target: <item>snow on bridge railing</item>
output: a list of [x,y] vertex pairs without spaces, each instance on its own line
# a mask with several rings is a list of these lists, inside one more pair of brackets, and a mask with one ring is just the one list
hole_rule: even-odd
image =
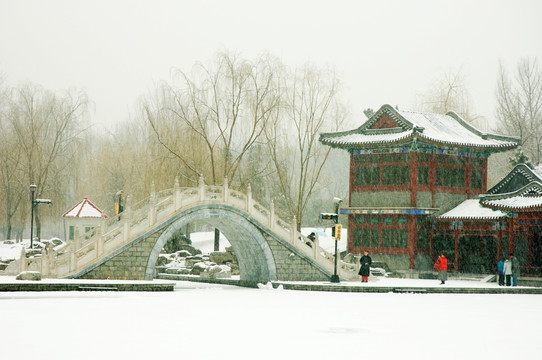
[[[311,246],[307,245],[308,239],[295,229],[295,216],[290,223],[275,216],[273,201],[268,209],[261,204],[253,200],[250,185],[245,193],[230,189],[226,179],[223,186],[206,186],[201,178],[197,188],[180,188],[176,179],[174,188],[156,192],[152,183],[150,197],[131,205],[131,196],[127,196],[124,212],[118,215],[103,221],[100,227],[81,235],[76,233],[76,239],[61,253],[56,253],[54,259],[50,265],[49,275],[64,277],[75,274],[124,245],[130,241],[153,228],[156,224],[167,220],[180,211],[200,203],[223,203],[242,210],[307,256],[320,264],[329,271],[333,270],[334,255],[321,248],[317,241]],[[345,263],[338,267],[340,272],[344,272],[343,276],[348,276],[351,271]]]

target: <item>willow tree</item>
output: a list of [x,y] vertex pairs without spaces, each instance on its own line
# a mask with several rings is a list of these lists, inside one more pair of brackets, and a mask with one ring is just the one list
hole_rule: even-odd
[[339,97],[339,81],[332,70],[307,65],[285,74],[282,89],[282,101],[272,121],[268,123],[265,133],[269,154],[275,171],[278,190],[278,199],[285,208],[290,216],[296,218],[297,228],[300,229],[307,207],[320,179],[325,163],[329,156],[331,149],[320,144],[318,140],[320,132],[329,131],[337,131],[344,120],[346,113],[345,108],[341,103]]
[[178,160],[185,176],[195,182],[199,175],[205,175],[206,181],[212,184],[221,183],[225,177],[234,181],[244,158],[248,152],[261,137],[263,130],[279,103],[275,83],[274,71],[276,62],[267,55],[254,61],[245,60],[227,53],[220,53],[212,65],[197,64],[191,73],[177,71],[173,80],[169,83],[163,83],[157,91],[154,98],[145,100],[143,106],[146,118],[157,141],[163,149]]
[[[80,124],[88,103],[86,94],[70,91],[62,93],[55,93],[34,85],[27,85],[22,87],[10,89],[2,109],[2,136],[9,147],[9,156],[3,156],[2,164],[4,197],[11,200],[6,205],[8,215],[15,210],[21,211],[19,204],[28,199],[30,183],[37,185],[36,198],[46,195],[50,198],[54,196],[58,199],[65,191],[62,184],[69,169],[74,163],[74,157],[75,150],[73,146],[75,140],[82,130]],[[36,233],[39,239],[41,232],[41,225],[38,208],[35,209]]]
[[510,77],[502,65],[500,64],[497,91],[497,105],[496,114],[499,122],[498,126],[500,131],[508,135],[512,135],[519,136],[521,140],[521,147],[527,157],[536,165],[540,164],[542,153],[541,142],[542,144],[542,69],[539,67],[537,59],[526,59],[522,59],[518,64],[514,78]]

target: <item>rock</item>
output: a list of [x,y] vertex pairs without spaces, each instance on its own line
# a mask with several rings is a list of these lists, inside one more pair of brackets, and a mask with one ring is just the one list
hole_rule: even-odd
[[197,255],[202,253],[201,250],[197,249],[190,245],[186,244],[183,244],[179,246],[179,248],[182,252],[182,250],[187,251],[192,255]]
[[160,254],[157,260],[156,265],[157,266],[162,266],[167,264],[171,262],[171,260],[168,255]]
[[229,266],[225,265],[215,265],[217,264],[209,266],[199,275],[202,277],[217,279],[220,278],[230,278],[231,276],[231,272]]
[[233,262],[235,260],[234,259],[231,252],[211,252],[209,255],[209,260],[218,264],[225,264],[229,262]]
[[191,275],[201,275],[209,265],[208,265],[203,262],[198,262],[194,264],[191,271]]
[[175,256],[179,258],[185,258],[193,256],[191,255],[193,254],[186,250],[180,250],[175,253]]
[[26,280],[37,281],[41,280],[41,273],[36,271],[25,271],[27,272],[22,272],[20,273],[16,276],[16,280]]

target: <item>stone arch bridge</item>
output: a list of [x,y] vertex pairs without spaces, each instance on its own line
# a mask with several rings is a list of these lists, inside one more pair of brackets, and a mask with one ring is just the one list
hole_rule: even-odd
[[[203,221],[220,230],[230,242],[238,260],[240,272],[240,280],[249,283],[279,280],[329,280],[334,271],[334,255],[320,248],[317,238],[312,247],[305,244],[307,239],[296,230],[294,218],[291,224],[275,216],[272,202],[269,210],[252,199],[250,188],[244,193],[230,189],[226,180],[223,186],[206,186],[201,177],[197,188],[180,188],[176,179],[174,189],[156,192],[153,184],[149,198],[132,206],[128,197],[124,213],[103,221],[102,225],[84,234],[76,234],[76,239],[58,252],[51,249],[42,252],[42,256],[28,259],[24,255],[17,261],[10,264],[5,271],[15,273],[26,270],[39,270],[44,277],[71,278],[151,280],[155,277],[155,269],[158,257],[164,245],[179,229],[196,220]],[[356,266],[340,262],[336,268],[341,279],[357,279]]]

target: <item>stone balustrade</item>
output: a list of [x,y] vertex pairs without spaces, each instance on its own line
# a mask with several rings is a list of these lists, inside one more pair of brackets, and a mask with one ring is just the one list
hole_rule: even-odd
[[[149,231],[158,224],[163,223],[185,209],[206,204],[220,204],[230,206],[243,211],[262,226],[266,227],[273,233],[290,244],[302,255],[318,264],[331,273],[334,271],[334,255],[321,248],[317,237],[312,246],[307,245],[308,239],[297,231],[295,216],[289,223],[276,216],[273,201],[268,209],[253,199],[250,185],[245,193],[231,189],[226,178],[222,186],[207,186],[201,176],[197,188],[183,188],[175,178],[174,188],[156,192],[153,182],[149,198],[132,205],[131,196],[127,197],[124,212],[102,222],[101,226],[83,234],[75,233],[75,240],[63,248],[55,250],[51,248],[43,252],[41,257],[27,258],[24,248],[19,260],[11,263],[2,273],[10,275],[29,270],[41,271],[43,277],[70,277],[110,254],[120,249],[134,239]],[[336,267],[340,277],[346,279],[354,279],[358,276],[348,263]]]

